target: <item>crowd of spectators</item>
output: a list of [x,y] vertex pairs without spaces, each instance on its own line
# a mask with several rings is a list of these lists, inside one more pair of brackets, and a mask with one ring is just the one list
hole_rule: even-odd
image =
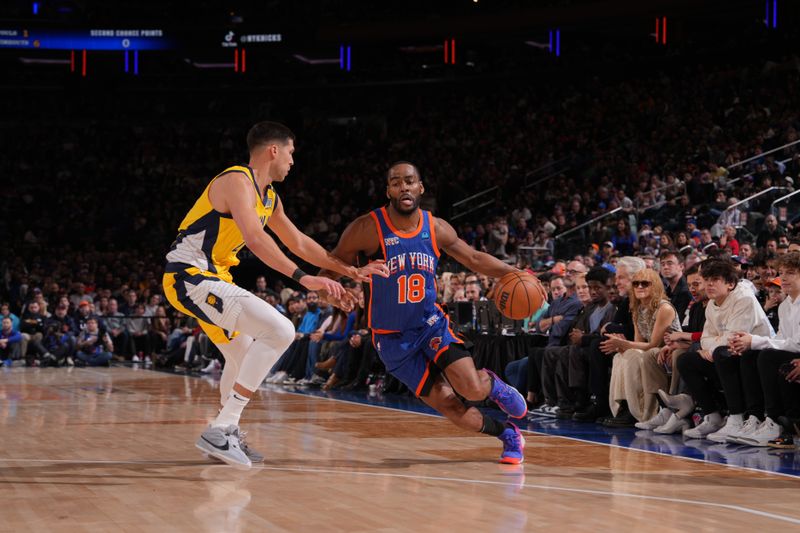
[[[675,419],[657,407],[687,394],[704,410],[738,410],[744,393],[712,405],[701,389],[727,390],[736,371],[717,361],[717,349],[745,354],[734,346],[731,325],[716,320],[717,334],[705,333],[703,309],[723,308],[724,297],[706,297],[701,285],[721,284],[754,309],[760,320],[740,333],[768,340],[793,302],[784,275],[792,276],[799,227],[790,200],[773,208],[772,201],[793,191],[800,174],[796,96],[799,79],[796,58],[776,62],[717,66],[695,65],[636,79],[591,79],[579,86],[447,87],[413,88],[402,101],[388,103],[357,90],[349,97],[361,106],[357,118],[340,119],[321,110],[347,107],[324,100],[307,104],[297,116],[298,163],[279,192],[288,215],[308,234],[330,249],[355,215],[385,203],[383,172],[392,159],[412,159],[421,170],[427,191],[424,205],[451,220],[467,244],[537,274],[547,285],[552,300],[525,322],[524,332],[542,337],[542,347],[507,370],[542,416],[564,416],[616,425],[661,423],[693,432],[685,407]],[[3,236],[0,351],[6,365],[104,365],[117,360],[175,368],[218,370],[222,362],[195,320],[165,306],[160,283],[165,253],[182,216],[214,173],[242,160],[244,132],[254,117],[297,104],[286,94],[269,103],[253,99],[246,104],[207,98],[199,117],[190,111],[200,97],[169,95],[146,113],[124,115],[106,101],[107,117],[74,106],[45,123],[17,124],[0,159],[14,179],[0,193]],[[294,321],[298,337],[268,378],[270,382],[337,388],[375,387],[382,369],[370,340],[362,306],[345,315],[263,269],[245,251],[236,279]],[[440,300],[448,305],[490,298],[493,280],[445,262],[440,273]],[[450,209],[454,201],[496,186],[478,201],[491,200],[464,217]],[[753,391],[747,390],[748,414],[762,420]],[[733,359],[752,371],[763,359],[755,356]],[[556,175],[537,180],[539,168],[558,168]],[[713,362],[721,377],[718,384],[704,362]],[[772,186],[776,192],[738,203]],[[776,341],[749,341],[762,348]],[[386,378],[384,389],[399,386]]]
[[550,272],[538,277],[549,287],[550,303],[544,314],[531,323],[530,333],[540,338],[530,353],[507,366],[504,374],[525,395],[532,407],[531,417],[567,419],[613,427],[633,427],[661,434],[682,433],[685,438],[755,446],[793,447],[800,425],[800,333],[796,324],[800,294],[800,243],[794,242],[790,251],[774,258],[776,272],[754,267],[722,250],[715,250],[692,265],[675,250],[665,250],[650,265],[643,257],[629,256],[590,269],[577,259],[569,263],[567,272]]

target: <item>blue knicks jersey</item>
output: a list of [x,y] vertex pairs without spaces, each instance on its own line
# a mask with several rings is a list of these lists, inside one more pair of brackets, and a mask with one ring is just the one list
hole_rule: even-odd
[[385,261],[390,271],[388,279],[373,275],[370,287],[369,325],[376,333],[397,332],[421,327],[433,316],[441,313],[436,304],[437,292],[435,278],[440,253],[436,241],[433,217],[429,211],[420,210],[420,223],[416,229],[409,233],[402,233],[394,227],[385,208],[379,208],[370,213],[376,224]]

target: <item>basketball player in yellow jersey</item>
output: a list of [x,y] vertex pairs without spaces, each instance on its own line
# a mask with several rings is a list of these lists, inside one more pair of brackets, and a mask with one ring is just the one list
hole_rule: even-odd
[[281,251],[274,240],[263,230],[266,224],[293,253],[313,264],[360,281],[368,281],[371,275],[388,276],[388,269],[379,261],[359,269],[344,263],[297,229],[287,217],[272,184],[284,181],[293,163],[294,135],[286,126],[272,122],[261,122],[252,127],[247,136],[250,159],[248,166],[232,166],[213,179],[181,223],[177,237],[166,257],[167,263],[163,283],[166,296],[175,308],[198,319],[202,328],[223,354],[226,361],[220,385],[222,408],[214,421],[203,433],[195,445],[204,452],[234,466],[250,468],[253,460],[263,460],[263,456],[248,448],[240,437],[238,425],[242,411],[273,365],[294,339],[295,332],[292,323],[269,304],[233,283],[229,268],[240,263],[236,255],[245,245],[265,264],[298,282],[309,290],[322,290],[339,299],[345,294],[342,285],[329,278],[308,275]]

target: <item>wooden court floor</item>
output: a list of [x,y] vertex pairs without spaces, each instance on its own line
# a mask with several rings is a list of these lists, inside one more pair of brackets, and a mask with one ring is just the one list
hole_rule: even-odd
[[245,473],[204,459],[192,444],[217,407],[218,391],[214,381],[127,368],[79,369],[13,369],[0,371],[0,531],[209,531],[566,531],[731,531],[800,530],[800,479],[542,435],[527,433],[526,464],[514,467],[495,463],[501,447],[495,438],[465,434],[440,418],[277,391],[264,391],[249,405],[242,425],[252,446],[266,454],[266,463]]

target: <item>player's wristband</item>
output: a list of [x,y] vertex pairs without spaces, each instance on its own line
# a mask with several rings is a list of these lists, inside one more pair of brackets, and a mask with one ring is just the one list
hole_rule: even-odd
[[299,282],[301,278],[307,275],[307,273],[306,273],[299,268],[297,268],[292,275],[292,279],[297,282]]

